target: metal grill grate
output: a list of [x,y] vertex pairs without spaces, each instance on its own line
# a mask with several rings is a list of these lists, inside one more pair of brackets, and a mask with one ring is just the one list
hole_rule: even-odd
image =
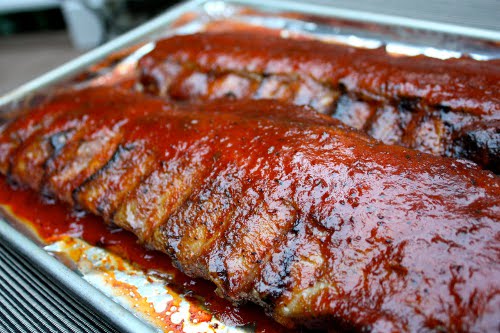
[[3,244],[0,244],[0,332],[108,332],[119,332],[93,311],[74,298],[48,277],[31,264],[24,258]]

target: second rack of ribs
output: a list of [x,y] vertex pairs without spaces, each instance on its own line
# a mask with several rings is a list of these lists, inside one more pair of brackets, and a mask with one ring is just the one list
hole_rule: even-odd
[[469,159],[496,173],[500,173],[500,67],[498,61],[477,61],[469,58],[441,60],[422,56],[412,57],[390,55],[383,49],[363,49],[308,40],[286,39],[270,34],[251,32],[212,32],[183,36],[176,36],[158,41],[154,50],[139,62],[140,78],[145,91],[177,101],[205,100],[228,97],[234,99],[250,98],[255,99],[269,98],[310,106],[322,113],[329,114],[345,123],[389,144],[396,144],[437,155]]

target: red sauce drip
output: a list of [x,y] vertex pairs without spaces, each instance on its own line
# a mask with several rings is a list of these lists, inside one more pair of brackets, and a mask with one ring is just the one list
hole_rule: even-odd
[[136,263],[146,270],[151,269],[158,270],[175,275],[175,281],[179,288],[185,291],[191,291],[205,299],[205,305],[216,317],[227,325],[236,326],[255,325],[257,332],[280,332],[289,331],[265,315],[262,309],[257,306],[249,304],[237,307],[226,300],[219,297],[214,293],[215,286],[208,281],[190,278],[174,267],[171,260],[167,255],[157,251],[147,249],[137,242],[137,237],[131,233],[118,227],[106,225],[101,218],[94,215],[75,212],[69,207],[60,203],[52,203],[44,202],[40,196],[33,191],[24,189],[13,189],[8,183],[4,176],[0,176],[0,204],[9,206],[15,215],[28,221],[42,240],[49,242],[55,238],[65,235],[69,235],[81,238],[90,244],[109,250],[132,262]]

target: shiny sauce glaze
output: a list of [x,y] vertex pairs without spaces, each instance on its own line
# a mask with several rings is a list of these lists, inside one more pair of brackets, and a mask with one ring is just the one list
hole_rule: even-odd
[[[495,278],[499,270],[497,246],[499,234],[500,186],[498,178],[474,165],[383,144],[310,110],[270,101],[222,102],[178,108],[139,94],[106,89],[73,92],[56,98],[26,117],[12,122],[2,133],[3,166],[11,179],[97,214],[136,233],[141,240],[169,254],[186,273],[212,280],[226,296],[236,300],[251,300],[271,310],[275,319],[294,327],[303,325],[344,328],[361,331],[484,330],[498,326],[498,284]],[[165,213],[164,207],[175,207]]]
[[75,211],[68,206],[61,203],[45,200],[36,192],[10,184],[4,176],[0,176],[0,205],[8,207],[15,216],[27,222],[41,240],[47,244],[57,240],[63,236],[69,235],[80,238],[92,245],[106,249],[138,265],[145,270],[156,270],[175,276],[173,284],[182,292],[193,295],[188,297],[201,296],[204,300],[204,306],[217,318],[228,326],[255,326],[255,332],[290,332],[264,314],[262,309],[257,306],[251,304],[235,306],[228,301],[217,296],[214,292],[215,286],[206,280],[190,278],[174,267],[171,260],[166,254],[153,250],[149,250],[138,243],[135,235],[121,228],[105,224],[100,217]]

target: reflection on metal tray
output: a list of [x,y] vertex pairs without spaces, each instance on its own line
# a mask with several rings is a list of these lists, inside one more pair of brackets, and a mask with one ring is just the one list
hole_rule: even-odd
[[[221,20],[226,20],[281,30],[282,36],[305,35],[327,41],[369,48],[384,46],[389,52],[407,55],[423,54],[428,56],[442,58],[458,57],[466,55],[480,60],[485,59],[500,58],[500,33],[489,31],[374,14],[349,10],[340,10],[320,5],[283,1],[278,2],[233,0],[229,1],[191,1],[175,7],[159,17],[140,27],[20,87],[0,98],[0,109],[7,118],[11,109],[20,103],[30,101],[29,97],[70,79],[118,51],[122,51],[136,43],[144,43],[141,47],[127,53],[101,73],[81,82],[85,84],[101,84],[131,70],[140,57],[152,48],[155,38],[166,35],[191,33],[202,30],[209,24]],[[43,249],[12,229],[4,220],[0,220],[0,233],[4,245],[31,258],[32,262],[40,267],[89,306],[116,325],[123,331],[144,332],[151,329],[122,307],[112,302],[111,297],[134,313],[147,318],[157,326],[168,331],[170,327],[161,327],[165,322],[151,319],[156,314],[167,316],[170,323],[182,323],[185,331],[211,330],[216,331],[252,331],[251,327],[241,328],[226,326],[215,316],[203,325],[190,319],[187,310],[191,303],[160,281],[169,278],[158,273],[148,280],[140,269],[78,239],[66,238],[45,247],[45,251],[63,253],[74,260],[72,264],[78,275],[49,256]],[[140,314],[134,304],[139,299],[155,310],[151,315]],[[182,305],[174,310],[167,308],[167,303],[177,297]],[[119,283],[128,288],[135,288],[132,294],[110,287]],[[115,280],[110,280],[100,268],[104,267],[114,273]],[[119,266],[126,270],[115,270]]]
[[[8,293],[5,299],[10,306],[9,311],[0,323],[1,327],[7,328],[15,326],[17,331],[27,330],[29,332],[38,331],[83,332],[113,332],[117,329],[122,332],[156,332],[153,328],[137,318],[131,313],[94,288],[80,277],[78,273],[69,269],[46,252],[31,240],[8,224],[6,214],[4,218],[0,219],[1,264],[0,279],[4,281],[1,289]],[[102,318],[94,318],[95,314],[99,314]],[[46,321],[49,326],[44,328]],[[42,329],[37,329],[41,325]]]

